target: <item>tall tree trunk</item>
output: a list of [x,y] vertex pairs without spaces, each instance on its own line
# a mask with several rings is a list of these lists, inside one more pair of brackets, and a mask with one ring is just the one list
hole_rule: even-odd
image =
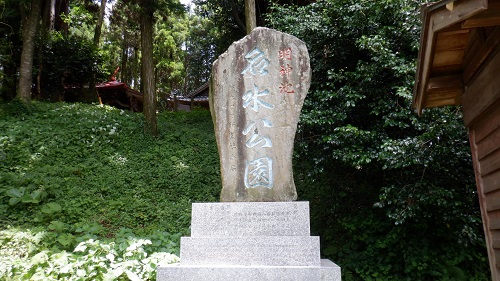
[[51,31],[55,29],[56,17],[56,0],[48,0],[48,9],[49,17],[47,29]]
[[63,13],[66,17],[69,13],[69,0],[55,0],[55,8],[54,25],[54,29],[57,31],[61,31],[63,34],[67,35],[69,32],[69,25],[65,22],[61,16]]
[[105,10],[107,2],[107,0],[101,0],[101,4],[99,14],[98,21],[96,25],[94,36],[94,44],[97,48],[99,45],[99,43],[101,34],[102,26],[105,14]]
[[255,4],[255,0],[245,0],[245,16],[246,34],[250,34],[252,30],[256,27],[256,17]]
[[157,106],[154,74],[153,53],[153,13],[151,0],[142,0],[141,3],[142,10],[140,23],[141,27],[141,44],[142,48],[141,67],[141,83],[143,90],[144,97],[143,106],[143,111],[145,119],[144,133],[148,135],[157,136],[157,121],[156,112]]
[[122,51],[121,58],[121,63],[122,61],[121,70],[121,81],[129,85],[130,85],[130,82],[128,76],[129,71],[127,67],[129,67],[128,64],[129,56],[128,33],[125,26],[124,26],[123,33]]
[[238,7],[235,1],[236,0],[230,0],[230,3],[232,11],[232,15],[237,25],[243,32],[246,30],[245,23],[241,20],[239,16]]
[[20,3],[23,16],[22,36],[23,40],[22,51],[21,55],[19,83],[17,97],[25,103],[29,103],[31,100],[32,76],[32,71],[36,34],[38,20],[40,16],[41,0],[31,0],[31,8],[28,16],[24,11],[24,5]]

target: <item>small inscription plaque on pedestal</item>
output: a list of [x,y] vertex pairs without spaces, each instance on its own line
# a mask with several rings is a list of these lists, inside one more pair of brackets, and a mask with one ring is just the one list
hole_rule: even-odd
[[238,204],[224,203],[193,203],[192,208],[191,237],[208,237],[213,236],[217,237],[230,236],[308,236],[310,233],[309,210],[309,206],[308,202],[263,202],[259,204],[253,204],[250,202],[242,202]]

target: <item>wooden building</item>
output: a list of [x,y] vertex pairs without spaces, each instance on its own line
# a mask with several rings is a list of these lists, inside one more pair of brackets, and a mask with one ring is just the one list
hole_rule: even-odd
[[477,186],[490,266],[493,280],[500,280],[500,0],[445,0],[422,7],[422,29],[413,105],[420,115],[425,108],[452,105],[462,105],[464,125],[468,128]]
[[208,99],[209,91],[209,83],[207,82],[193,91],[183,96],[171,96],[168,101],[171,107],[175,111],[190,111],[196,107],[208,109],[209,107],[209,97]]
[[130,88],[125,83],[117,81],[112,80],[101,84],[96,85],[96,91],[97,89],[100,104],[105,104],[121,109],[129,110],[135,112],[143,112],[143,94],[140,92]]

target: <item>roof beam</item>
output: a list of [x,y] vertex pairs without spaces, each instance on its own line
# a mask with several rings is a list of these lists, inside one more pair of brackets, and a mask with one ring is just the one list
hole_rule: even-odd
[[474,28],[491,26],[500,25],[500,2],[491,1],[488,5],[488,10],[480,14],[473,16],[462,23],[462,28]]
[[443,9],[438,11],[432,15],[432,21],[431,21],[434,31],[438,31],[448,26],[452,25],[456,23],[464,20],[488,8],[488,0],[469,0],[467,1],[454,1],[453,8],[451,11],[447,9]]

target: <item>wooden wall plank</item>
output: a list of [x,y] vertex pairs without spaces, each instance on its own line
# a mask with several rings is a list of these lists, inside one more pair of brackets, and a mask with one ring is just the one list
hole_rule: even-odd
[[492,240],[492,245],[494,249],[500,249],[500,239],[496,239]]
[[446,89],[454,91],[460,91],[460,93],[463,89],[463,85],[462,78],[460,75],[448,75],[450,76],[445,76],[430,78],[428,83],[427,90],[427,91],[438,90]]
[[498,267],[500,266],[499,262],[497,261],[500,261],[500,252],[499,250],[495,250],[494,252],[495,260],[495,266]]
[[[485,177],[484,176],[496,171],[496,170],[500,169],[500,150],[497,150],[480,160],[479,160],[481,176]],[[499,199],[499,204],[500,202],[500,197]]]
[[[481,160],[489,155],[495,151],[495,150],[500,149],[500,128],[496,128],[495,130],[490,133],[487,137],[482,139],[479,143],[477,143],[478,154],[478,158]],[[500,115],[495,118],[500,119]]]
[[477,118],[490,106],[500,99],[500,52],[497,50],[488,61],[482,71],[476,78],[472,80],[469,86],[466,86],[465,92],[462,98],[463,111],[464,121],[467,127],[470,127],[472,122]]
[[[482,193],[487,193],[500,189],[500,170],[498,170],[494,172],[482,177],[483,187]],[[500,222],[500,215],[499,217],[499,224]]]
[[500,258],[494,253],[496,252],[492,245],[493,232],[498,232],[500,228],[500,210],[487,212],[488,205],[486,200],[487,196],[486,192],[483,192],[484,186],[483,178],[481,174],[481,169],[482,169],[477,156],[477,147],[475,139],[475,131],[473,127],[469,127],[469,137],[474,170],[476,178],[476,184],[480,206],[482,220],[489,261],[490,268],[492,276],[492,280],[500,280],[500,270],[496,265]]
[[496,129],[500,127],[500,100],[494,104],[486,111],[482,114],[480,118],[476,121],[474,127],[475,135],[475,139],[476,143],[478,143]]
[[488,212],[500,210],[500,190],[497,190],[489,193],[485,196],[485,200]]
[[[488,212],[489,224],[489,230],[499,230],[500,232],[500,210],[496,211]],[[485,222],[484,219],[483,222]]]
[[443,106],[458,105],[460,104],[459,97],[459,92],[455,91],[448,91],[442,90],[444,91],[438,91],[430,92],[426,94],[426,99],[424,105],[427,108],[438,107]]
[[437,34],[437,38],[435,50],[436,52],[440,52],[446,50],[464,50],[468,41],[469,33],[467,29],[466,29],[459,33],[455,33],[445,32]]
[[455,49],[457,50],[437,51],[435,52],[432,64],[432,67],[436,67],[450,65],[463,65],[464,49]]

